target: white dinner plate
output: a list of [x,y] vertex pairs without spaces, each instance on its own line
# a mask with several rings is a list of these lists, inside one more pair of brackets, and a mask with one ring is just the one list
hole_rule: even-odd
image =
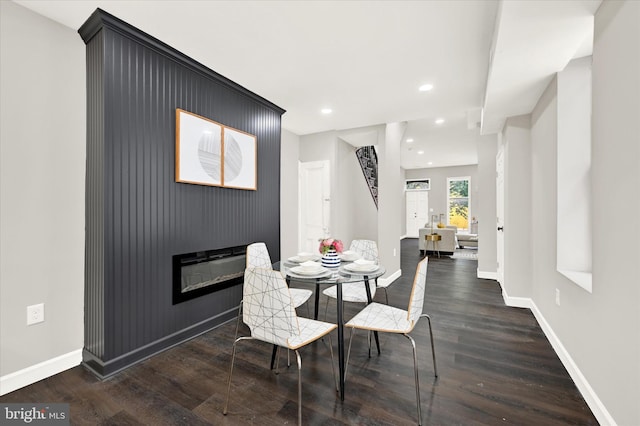
[[325,268],[321,266],[318,266],[320,267],[314,269],[301,267],[300,266],[296,266],[291,268],[290,267],[290,271],[298,275],[311,276],[321,276],[331,272]]
[[344,261],[349,262],[354,261],[360,259],[360,256],[356,253],[350,254],[352,253],[347,253],[349,254],[343,254],[339,255],[340,259]]
[[309,257],[301,257],[296,255],[292,257],[288,258],[289,261],[295,263],[302,263],[308,261],[316,261],[320,259],[320,255],[313,255]]
[[345,269],[351,272],[371,272],[375,271],[380,267],[376,264],[364,265],[360,265],[353,263],[344,266],[344,270]]

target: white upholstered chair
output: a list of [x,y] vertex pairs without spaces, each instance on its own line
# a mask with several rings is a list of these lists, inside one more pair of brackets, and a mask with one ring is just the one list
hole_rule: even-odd
[[[264,242],[250,244],[247,248],[247,268],[252,267],[257,267],[261,268],[272,269],[272,264],[268,250]],[[310,289],[289,288],[294,301],[294,305],[296,308],[302,305],[310,298],[313,293]]]
[[[265,242],[258,242],[247,245],[246,256],[246,268],[253,268],[255,267],[267,269],[272,269],[272,262],[267,248]],[[294,307],[297,308],[306,302],[310,298],[313,293],[311,290],[306,289],[290,288],[290,292],[294,302]],[[242,314],[242,307],[243,301],[241,301],[239,308],[235,335],[237,336]]]
[[251,337],[239,337],[234,341],[229,375],[227,395],[223,411],[226,416],[229,403],[230,390],[237,343],[243,340],[253,339],[265,342],[295,351],[298,368],[298,424],[302,425],[302,389],[300,348],[329,334],[329,347],[331,354],[331,364],[333,377],[337,387],[333,358],[332,344],[329,333],[337,328],[338,325],[297,316],[290,291],[283,277],[278,271],[260,268],[247,268],[245,272],[245,276],[243,288],[243,321],[250,327]]
[[[368,303],[367,295],[365,286],[361,282],[342,283],[343,302]],[[369,240],[352,240],[349,250],[356,252],[365,260],[372,260],[378,263],[378,251],[376,242]],[[337,290],[336,286],[330,286],[323,291],[324,295],[330,298],[337,299]],[[375,295],[377,286],[377,280],[369,280],[369,287],[372,299]],[[325,310],[325,318],[329,300],[328,298]]]
[[[247,246],[246,257],[246,268],[256,268],[272,269],[272,262],[267,248],[265,242],[256,242]],[[293,300],[294,307],[297,308],[306,303],[313,293],[312,290],[295,288],[290,288],[290,293]],[[240,323],[242,315],[242,306],[243,302],[241,301],[239,306],[235,337],[237,338]],[[289,351],[287,351],[287,365],[290,365]],[[309,305],[307,303],[307,313],[310,317]],[[271,367],[273,368],[274,360],[272,359]],[[277,350],[274,346],[274,351]]]
[[416,271],[407,310],[404,310],[387,305],[376,303],[372,303],[368,305],[348,322],[344,325],[351,329],[347,359],[347,368],[350,355],[353,336],[356,329],[401,334],[407,338],[411,343],[413,350],[416,394],[418,418],[418,424],[422,424],[417,357],[415,341],[408,335],[415,327],[421,317],[427,318],[430,336],[434,371],[435,378],[437,375],[437,371],[431,320],[429,316],[422,313],[424,304],[428,258],[424,258],[418,265]]

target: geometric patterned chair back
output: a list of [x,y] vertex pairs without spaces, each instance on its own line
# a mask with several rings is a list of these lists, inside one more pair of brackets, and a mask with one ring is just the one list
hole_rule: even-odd
[[422,261],[418,263],[409,301],[408,310],[408,320],[413,322],[415,324],[422,314],[425,295],[426,280],[428,261],[428,257],[425,257]]
[[250,328],[252,337],[265,342],[282,346],[287,346],[287,341],[291,335],[300,335],[300,329],[290,293],[286,283],[280,272],[272,270],[269,264],[269,269],[257,268],[249,268],[245,270],[243,290],[243,320]]
[[268,250],[264,242],[257,242],[259,243],[254,243],[247,246],[246,255],[246,267],[251,268],[255,267],[259,268],[272,269],[272,264]]
[[353,240],[350,246],[350,250],[356,252],[366,260],[372,260],[378,263],[378,250],[376,241],[366,240]]

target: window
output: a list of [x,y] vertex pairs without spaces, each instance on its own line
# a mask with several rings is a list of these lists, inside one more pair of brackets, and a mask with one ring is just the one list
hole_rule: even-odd
[[459,177],[455,178],[448,178],[447,181],[448,190],[447,195],[448,217],[448,225],[454,225],[458,228],[468,230],[469,228],[469,222],[470,196],[469,191],[470,177]]
[[429,190],[430,188],[430,179],[426,178],[427,179],[418,179],[406,180],[405,183],[405,189],[408,190]]

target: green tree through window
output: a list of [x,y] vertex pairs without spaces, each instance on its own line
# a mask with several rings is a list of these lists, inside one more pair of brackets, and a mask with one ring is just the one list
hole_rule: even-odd
[[469,177],[462,178],[448,178],[448,223],[462,229],[469,229]]

